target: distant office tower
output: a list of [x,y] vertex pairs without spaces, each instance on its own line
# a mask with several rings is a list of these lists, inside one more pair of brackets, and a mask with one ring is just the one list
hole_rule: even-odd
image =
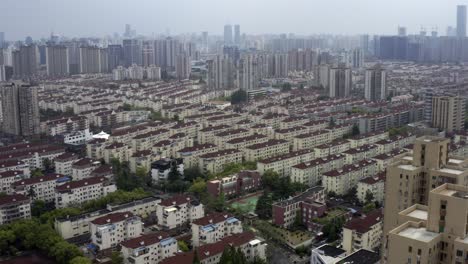
[[130,38],[132,37],[132,33],[131,26],[130,24],[126,24],[125,26],[124,37],[126,38]]
[[14,76],[18,78],[31,77],[37,73],[38,64],[37,47],[34,45],[27,46],[22,46],[17,50],[13,52],[13,62]]
[[135,64],[134,64],[129,67],[128,68],[128,73],[127,75],[129,79],[142,80],[144,77],[144,71],[143,67],[139,66]]
[[372,68],[366,69],[365,76],[365,99],[371,101],[375,101],[386,100],[387,96],[386,77],[386,71],[379,66],[381,65],[377,65]]
[[406,27],[398,27],[398,36],[406,36],[407,34],[407,32]]
[[119,81],[127,79],[127,69],[126,69],[122,66],[117,66],[116,68],[112,70],[112,74],[114,82],[115,81]]
[[109,71],[111,71],[119,66],[122,66],[123,64],[123,50],[121,45],[108,45],[108,65]]
[[108,54],[107,49],[102,49],[97,47],[91,46],[85,47],[80,47],[80,73],[104,73],[108,72]]
[[237,25],[234,26],[234,43],[237,45],[239,45],[241,41],[240,27],[241,26],[237,24]]
[[155,64],[154,41],[143,41],[142,48],[142,65],[146,67],[147,66]]
[[[48,46],[44,45],[38,45],[37,47],[38,55],[39,61],[38,59],[39,65],[46,65],[47,61],[46,47]],[[52,44],[54,43],[50,43],[48,44]]]
[[255,90],[258,86],[258,82],[259,82],[257,65],[256,58],[254,55],[245,55],[240,61],[239,65],[238,76],[237,74],[239,88],[246,91]]
[[447,132],[460,131],[463,129],[465,118],[465,98],[457,96],[436,96],[432,98],[432,126],[438,128]]
[[203,33],[202,31],[202,43],[203,47],[202,48],[205,53],[208,52],[209,47],[208,40],[208,32],[204,31]]
[[80,72],[80,43],[75,41],[72,41],[68,42],[64,42],[61,44],[67,47],[69,63],[69,68],[70,74],[79,74]]
[[277,78],[284,78],[288,76],[289,70],[288,68],[289,64],[288,58],[288,54],[275,54],[274,57],[274,67],[273,65],[274,72],[273,76]]
[[164,42],[163,50],[164,62],[163,66],[170,69],[174,69],[176,65],[176,58],[180,51],[180,46],[179,41],[169,37]]
[[4,47],[6,43],[5,42],[5,34],[4,32],[0,32],[0,48],[3,48]]
[[161,68],[154,65],[150,65],[150,66],[146,68],[146,73],[147,79],[152,80],[160,80],[161,78]]
[[126,67],[130,66],[133,64],[142,65],[142,45],[140,40],[134,39],[124,39],[123,42],[123,47],[124,63]]
[[46,47],[46,58],[47,76],[65,76],[69,75],[69,62],[67,48],[66,46],[58,45],[50,45]]
[[228,57],[234,62],[237,62],[240,58],[240,52],[238,47],[234,46],[224,46],[223,49],[223,54]]
[[184,52],[185,53],[180,53],[177,55],[176,62],[176,77],[180,80],[187,79],[190,77],[191,71],[191,59],[189,55],[188,57],[188,54]]
[[446,30],[446,36],[453,37],[457,36],[456,35],[456,29],[451,26],[448,26]]
[[364,65],[364,55],[362,49],[358,48],[355,48],[352,52],[352,58],[351,63],[352,61],[352,67],[355,68],[362,68]]
[[369,54],[371,51],[369,47],[370,47],[369,44],[369,35],[362,35],[360,38],[360,46],[363,51],[364,51],[364,55]]
[[20,136],[32,136],[40,133],[39,111],[38,102],[37,88],[26,84],[16,83],[11,84],[6,84],[1,87],[0,86],[2,98],[3,127],[3,132],[8,134]]
[[224,43],[228,45],[232,44],[233,42],[233,38],[232,25],[229,24],[224,26]]
[[183,49],[187,54],[189,56],[193,59],[191,60],[197,60],[195,59],[194,59],[196,51],[196,47],[195,43],[191,42],[185,42],[184,45]]
[[32,45],[33,44],[33,40],[31,36],[27,36],[25,39],[25,44],[28,45]]
[[332,98],[344,98],[349,96],[351,91],[352,86],[352,82],[351,69],[344,66],[340,66],[330,69],[329,90],[329,96]]
[[8,81],[12,78],[13,74],[13,68],[10,66],[0,64],[0,82]]
[[319,86],[323,87],[324,89],[328,89],[330,76],[330,66],[326,64],[322,64],[315,68],[315,74],[314,76],[316,80],[316,84]]
[[467,14],[467,10],[465,5],[458,5],[457,8],[457,26],[456,30],[457,34],[457,37],[461,38],[462,37],[466,37],[466,32]]

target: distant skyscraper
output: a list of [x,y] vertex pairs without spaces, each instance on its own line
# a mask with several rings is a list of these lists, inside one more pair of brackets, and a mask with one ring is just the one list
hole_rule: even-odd
[[22,46],[17,50],[13,52],[13,66],[14,76],[18,78],[31,77],[37,73],[38,63],[38,56],[37,47],[34,45],[30,45],[28,46]]
[[208,52],[208,32],[204,31],[203,33],[202,31],[202,38],[203,50],[206,52]]
[[406,36],[407,34],[407,32],[406,27],[398,27],[398,36]]
[[14,83],[12,84],[6,84],[1,87],[2,102],[3,124],[2,129],[4,133],[20,136],[29,136],[36,135],[40,133],[39,111],[38,102],[37,88],[26,84]]
[[142,65],[142,46],[141,41],[140,41],[136,39],[124,39],[123,42],[123,47],[124,63],[126,67],[130,66],[133,64]]
[[174,69],[174,68],[176,64],[176,58],[180,51],[180,46],[178,40],[169,37],[165,41],[164,39],[163,51],[163,55],[165,60],[163,65],[167,68]]
[[69,70],[70,74],[79,74],[80,72],[79,65],[80,67],[80,42],[71,41],[69,42],[62,42],[62,45],[66,46],[67,48],[69,64]]
[[340,67],[330,68],[329,91],[329,96],[332,98],[344,98],[349,96],[352,86],[352,82],[351,69],[343,66],[338,66]]
[[183,52],[184,53],[179,53],[176,57],[176,77],[180,80],[187,79],[190,77],[191,71],[191,60],[187,53]]
[[386,100],[387,93],[386,86],[386,71],[378,65],[374,67],[366,70],[365,75],[365,99],[371,101]]
[[126,38],[130,38],[132,37],[132,33],[131,26],[130,24],[126,24],[125,27],[124,37]]
[[258,77],[256,57],[253,55],[246,55],[241,59],[239,64],[240,66],[237,77],[238,78],[238,82],[239,88],[245,91],[255,90],[258,86]]
[[224,26],[224,43],[229,45],[233,43],[233,38],[232,25],[229,24]]
[[154,42],[152,41],[144,41],[142,47],[142,64],[143,66],[147,66],[154,65],[155,63],[155,59]]
[[237,45],[239,45],[241,41],[240,27],[241,26],[237,24],[237,25],[234,26],[234,43]]
[[216,55],[214,59],[208,61],[208,76],[207,80],[208,88],[214,90],[226,89],[230,89],[234,87],[234,82],[235,68],[231,58],[226,55]]
[[456,29],[457,33],[457,37],[466,37],[466,32],[467,14],[467,10],[465,5],[458,5],[457,8],[457,27]]
[[4,32],[0,32],[0,48],[3,48],[5,45],[5,34]]
[[108,45],[108,67],[110,71],[117,68],[118,66],[122,66],[123,64],[123,51],[122,46],[117,44],[118,45]]
[[91,46],[86,47],[80,47],[80,73],[104,73],[108,72],[108,54],[107,49],[102,49],[97,47]]
[[64,76],[69,75],[69,64],[67,48],[66,46],[52,45],[46,46],[46,58],[47,76]]
[[352,52],[352,59],[351,57],[352,67],[355,68],[360,68],[364,66],[364,56],[363,52],[361,48],[355,48]]

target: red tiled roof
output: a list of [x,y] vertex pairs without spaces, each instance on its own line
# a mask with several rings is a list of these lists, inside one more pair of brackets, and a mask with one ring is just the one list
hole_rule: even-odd
[[184,195],[180,194],[182,195],[177,195],[167,199],[161,201],[160,205],[164,206],[181,205],[189,202],[192,200],[189,195]]
[[96,225],[104,225],[110,223],[114,223],[124,221],[125,219],[133,217],[133,214],[130,212],[119,212],[115,213],[111,213],[101,217],[97,218],[90,222]]
[[355,218],[347,222],[344,226],[344,228],[350,229],[355,231],[361,234],[368,232],[371,228],[373,226],[378,223],[383,221],[383,213],[381,209],[377,209],[369,213],[365,216],[360,218]]
[[44,176],[31,178],[25,179],[23,179],[14,183],[13,182],[13,186],[20,186],[38,184],[36,183],[51,181],[55,181],[58,179],[65,177],[64,175],[55,173],[53,174],[49,174]]
[[214,213],[210,215],[207,215],[192,222],[194,224],[202,226],[207,226],[205,225],[220,223],[233,216],[233,215],[229,213],[217,212],[219,213]]
[[29,198],[21,194],[15,194],[11,195],[7,195],[2,197],[0,197],[0,206],[2,206],[12,204],[18,202],[30,201],[29,200]]
[[72,189],[81,188],[81,187],[93,185],[98,184],[105,182],[105,178],[103,177],[91,177],[93,178],[88,178],[81,180],[76,181],[72,181],[62,185],[56,187],[56,190],[60,192],[67,191]]
[[158,243],[162,240],[169,237],[168,233],[162,232],[156,232],[158,233],[149,234],[138,237],[123,242],[120,244],[124,247],[133,249],[138,248],[144,246],[152,245]]

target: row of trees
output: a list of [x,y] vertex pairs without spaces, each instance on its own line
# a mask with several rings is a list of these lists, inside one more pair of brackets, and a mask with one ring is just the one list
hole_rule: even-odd
[[291,182],[289,177],[279,177],[278,173],[271,170],[267,170],[262,177],[262,182],[264,186],[264,192],[258,199],[255,212],[258,215],[260,219],[268,219],[272,217],[272,204],[276,201],[289,198],[298,192],[303,192],[308,188],[303,184],[295,182]]
[[259,258],[255,258],[252,262],[248,262],[246,257],[244,253],[238,247],[237,249],[231,246],[225,248],[222,254],[220,259],[219,264],[248,264],[246,263],[253,264],[266,264],[266,261],[263,260]]
[[48,256],[55,259],[57,263],[64,264],[68,263],[81,264],[89,264],[92,262],[88,259],[84,258],[79,248],[63,240],[54,230],[50,225],[42,223],[36,219],[18,221],[0,227],[0,251],[1,255],[6,255],[15,256],[19,251],[28,250],[39,250]]

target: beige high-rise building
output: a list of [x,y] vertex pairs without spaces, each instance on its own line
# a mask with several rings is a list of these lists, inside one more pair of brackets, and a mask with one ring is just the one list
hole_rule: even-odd
[[468,257],[468,187],[460,185],[448,184],[444,184],[430,191],[428,207],[417,204],[399,213],[398,218],[398,222],[399,226],[390,231],[388,235],[388,242],[386,247],[387,255],[387,263],[414,263],[429,264],[433,263],[442,264],[458,264],[467,263]]
[[0,86],[0,89],[2,104],[3,122],[2,131],[7,134],[21,136],[32,136],[40,133],[39,110],[37,88],[26,84],[16,83],[11,83]]
[[[398,226],[398,213],[416,204],[427,205],[429,202],[429,192],[432,190],[445,183],[457,184],[461,185],[468,186],[468,161],[454,157],[449,157],[448,152],[450,140],[445,138],[425,136],[420,138],[416,139],[413,149],[413,154],[399,158],[396,162],[388,166],[385,187],[384,228],[384,234],[388,235],[389,231]],[[384,244],[387,239],[384,235]],[[384,250],[384,256],[388,252]]]
[[449,132],[458,131],[463,129],[465,118],[465,98],[457,96],[436,96],[432,98],[432,126]]

